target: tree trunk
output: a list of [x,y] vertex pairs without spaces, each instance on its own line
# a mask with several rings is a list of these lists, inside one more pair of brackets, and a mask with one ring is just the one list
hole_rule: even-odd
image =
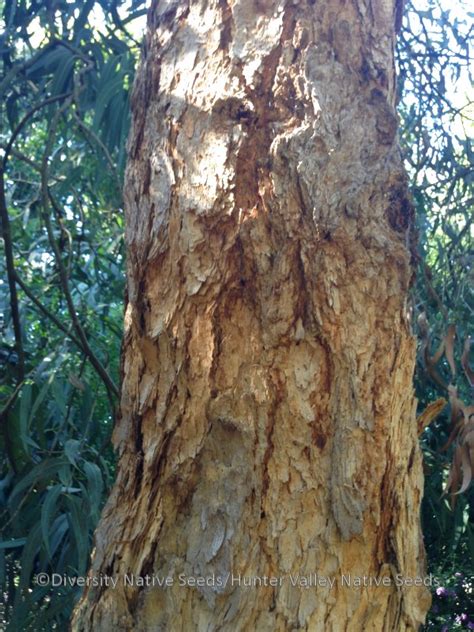
[[[393,48],[397,7],[394,0],[278,0],[159,0],[150,9],[144,57],[135,84],[126,186],[128,265],[121,412],[113,437],[120,456],[117,480],[98,527],[90,577],[95,579],[76,610],[72,629],[79,631],[355,631],[417,630],[430,603],[424,580],[424,555],[418,514],[423,484],[412,381],[416,349],[405,311],[411,272],[408,244],[412,212],[397,141]],[[139,587],[165,577],[172,586]],[[201,576],[206,585],[182,586]],[[105,585],[108,577],[118,579],[116,587]]]

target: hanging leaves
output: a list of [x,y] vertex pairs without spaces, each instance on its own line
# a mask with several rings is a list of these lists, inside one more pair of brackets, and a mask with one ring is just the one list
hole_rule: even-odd
[[439,415],[446,405],[447,403],[446,399],[440,398],[435,401],[429,404],[421,414],[417,418],[417,423],[418,435],[420,435],[431,422]]
[[454,343],[456,332],[455,325],[449,325],[447,332],[444,339],[444,344],[445,354],[451,370],[451,374],[453,378],[456,376],[456,368],[454,358]]
[[471,344],[471,339],[469,336],[465,341],[464,346],[463,353],[461,357],[461,363],[462,367],[471,387],[474,387],[474,372],[471,368],[469,362],[469,356]]
[[[455,496],[467,490],[474,476],[474,406],[467,406],[458,396],[458,389],[453,383],[456,377],[455,349],[456,329],[454,324],[449,325],[435,354],[430,355],[430,344],[432,336],[426,314],[422,312],[418,319],[419,330],[422,343],[422,353],[425,363],[426,370],[434,382],[446,389],[449,395],[450,411],[450,434],[448,440],[440,450],[445,453],[454,443],[454,450],[445,492],[450,492],[453,504]],[[423,413],[418,417],[418,429],[420,433],[439,413],[446,403],[444,399],[438,399],[427,407]],[[472,371],[469,365],[469,353],[471,340],[468,336],[465,342],[460,362],[469,381],[472,386]],[[448,385],[441,375],[437,366],[445,355],[451,374],[451,383]]]
[[451,493],[452,499],[452,503],[454,503],[454,496],[462,493],[466,491],[471,483],[474,475],[474,406],[466,406],[462,401],[458,399],[456,389],[452,388],[450,392],[451,414],[451,423],[454,426],[446,449],[450,443],[455,442],[455,446],[453,458],[446,486],[446,492]]

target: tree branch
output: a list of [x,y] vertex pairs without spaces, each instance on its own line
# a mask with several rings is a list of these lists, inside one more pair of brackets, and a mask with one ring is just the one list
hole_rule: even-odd
[[3,97],[4,92],[17,75],[26,70],[37,62],[40,57],[57,44],[57,42],[53,40],[47,44],[44,48],[40,49],[37,53],[27,60],[21,63],[14,65],[9,71],[4,78],[0,83],[0,95]]
[[13,132],[7,144],[4,149],[4,154],[0,164],[0,214],[2,235],[5,246],[5,255],[10,298],[10,302],[15,340],[15,348],[19,358],[18,377],[20,382],[24,376],[24,353],[18,299],[15,281],[15,271],[13,251],[13,245],[10,226],[10,220],[6,203],[5,188],[5,169],[14,143],[19,134],[28,121],[33,117],[36,112],[47,105],[67,97],[70,93],[50,97],[33,107],[22,119]]
[[24,352],[17,290],[15,282],[15,270],[13,252],[13,245],[10,227],[10,220],[6,203],[5,191],[4,172],[3,165],[0,164],[0,215],[2,235],[4,243],[6,265],[10,299],[10,304],[15,340],[15,349],[18,355],[19,362],[18,367],[18,382],[22,382],[24,375]]
[[48,105],[71,96],[70,92],[50,97],[47,98],[27,112],[27,113],[19,123],[13,132],[5,148],[5,152],[2,160],[3,170],[5,170],[8,159],[14,142],[26,123],[27,123],[37,111]]
[[77,345],[80,350],[84,351],[80,340],[75,336],[71,332],[47,307],[43,305],[40,301],[28,287],[15,271],[15,281],[21,288],[25,294],[47,318],[75,344]]
[[89,135],[92,140],[98,145],[104,154],[114,178],[116,181],[121,198],[122,196],[122,184],[118,174],[117,169],[111,156],[106,146],[93,130],[88,127],[82,120],[76,112],[74,112],[73,115],[78,125],[85,135]]
[[55,239],[49,212],[50,202],[48,188],[48,179],[49,159],[51,152],[59,119],[65,107],[69,107],[69,101],[66,106],[63,105],[55,114],[49,128],[48,136],[45,149],[42,160],[41,183],[41,194],[43,211],[42,215],[44,220],[50,244],[53,251],[58,269],[61,284],[73,326],[80,341],[83,350],[106,386],[110,401],[113,407],[113,396],[118,397],[118,389],[102,364],[90,347],[84,331],[79,321],[69,287],[67,273],[63,263],[58,245]]

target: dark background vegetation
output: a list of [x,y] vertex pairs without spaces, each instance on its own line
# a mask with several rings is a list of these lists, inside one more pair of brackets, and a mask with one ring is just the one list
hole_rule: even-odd
[[[34,576],[42,570],[75,576],[86,574],[94,529],[114,476],[114,454],[109,444],[118,390],[124,283],[124,224],[121,189],[126,156],[130,90],[139,54],[146,4],[140,0],[0,0],[0,212],[4,255],[0,261],[0,442],[3,456],[0,465],[0,628],[35,632],[65,629],[80,589],[36,586]],[[438,397],[448,397],[447,384],[455,385],[459,398],[468,405],[473,396],[461,365],[462,348],[472,325],[472,289],[474,254],[471,241],[474,172],[472,139],[474,113],[469,71],[472,16],[463,2],[420,0],[407,8],[398,44],[400,136],[416,210],[417,274],[410,298],[414,332],[418,334],[420,351],[415,380],[420,412]],[[472,568],[474,556],[474,486],[452,498],[443,494],[457,441],[443,450],[452,429],[449,404],[421,435],[426,477],[422,516],[429,571],[440,580],[425,630],[474,629]],[[449,353],[429,361],[451,325],[456,326],[453,353],[456,375],[450,367]]]

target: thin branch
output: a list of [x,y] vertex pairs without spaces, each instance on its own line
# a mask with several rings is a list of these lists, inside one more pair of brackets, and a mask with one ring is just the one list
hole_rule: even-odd
[[19,393],[25,382],[25,378],[23,378],[16,386],[14,390],[8,399],[6,403],[0,412],[0,426],[7,421],[8,415],[10,410],[14,404]]
[[429,294],[434,301],[438,306],[440,311],[443,315],[445,321],[449,320],[448,319],[448,312],[446,308],[431,282],[432,273],[428,265],[425,262],[422,267],[423,274],[427,289]]
[[[46,307],[40,301],[20,277],[16,274],[15,278],[16,282],[21,288],[25,294],[42,313],[61,331],[84,353],[84,359],[90,360],[80,340]],[[14,402],[24,383],[24,380],[18,384],[15,390],[8,400],[5,406],[0,412],[0,425],[6,418],[6,416]]]
[[18,355],[18,382],[21,383],[24,377],[24,352],[17,290],[15,282],[15,271],[13,251],[13,245],[10,226],[10,221],[6,201],[5,192],[4,169],[0,163],[0,212],[1,228],[4,244],[6,265],[10,299],[10,305],[15,341],[15,349]]
[[62,46],[71,52],[83,61],[89,67],[93,67],[94,63],[93,59],[87,56],[84,52],[77,48],[66,40],[62,39],[57,41],[58,45]]
[[76,311],[69,287],[66,269],[61,258],[61,253],[55,238],[49,212],[50,204],[48,185],[49,158],[52,151],[57,125],[64,109],[71,104],[68,102],[56,111],[50,125],[46,145],[42,160],[41,185],[41,192],[43,211],[43,216],[50,244],[52,248],[58,268],[60,280],[73,326],[80,341],[84,352],[105,384],[112,407],[114,409],[114,396],[118,398],[118,390],[116,386],[100,361],[96,356],[89,345],[87,338],[79,320]]
[[41,302],[19,276],[15,271],[15,281],[21,288],[25,294],[47,318],[75,344],[77,345],[80,350],[84,351],[80,340],[75,336],[71,332],[48,308],[44,306]]
[[26,114],[16,127],[11,136],[5,148],[2,163],[3,169],[4,171],[15,140],[25,125],[34,115],[37,111],[48,105],[63,99],[70,97],[71,93],[69,92],[47,98],[40,103],[36,105],[30,110]]
[[17,75],[26,70],[33,65],[44,54],[51,48],[53,48],[57,43],[56,41],[52,41],[45,46],[45,47],[41,49],[34,55],[29,59],[22,63],[13,66],[1,82],[0,85],[0,95],[3,95],[4,91],[8,88],[9,84],[14,80]]
[[122,20],[122,25],[126,26],[127,24],[140,17],[147,15],[148,10],[145,8],[140,10],[139,10],[132,14],[131,14]]
[[69,93],[54,96],[46,99],[29,110],[14,130],[4,150],[4,154],[3,158],[0,162],[0,214],[2,234],[5,247],[5,255],[10,298],[10,302],[15,340],[15,346],[19,359],[18,374],[20,381],[24,378],[24,353],[18,299],[15,281],[15,271],[10,223],[6,201],[5,190],[5,173],[6,165],[15,141],[17,137],[25,125],[34,115],[39,110],[49,104],[55,102],[68,96]]
[[69,249],[68,259],[67,270],[66,268],[67,277],[69,280],[72,263],[72,255],[73,251],[72,246],[72,236],[69,230],[64,226],[64,222],[62,220],[62,213],[60,208],[51,192],[48,187],[49,199],[54,210],[56,215],[56,219],[61,231],[66,238],[68,242],[68,251]]
[[110,153],[105,145],[102,141],[93,130],[88,127],[82,120],[76,112],[74,112],[73,115],[77,123],[80,128],[85,134],[90,136],[94,142],[98,145],[104,154],[114,178],[116,181],[120,194],[122,195],[122,184],[115,165]]
[[[110,9],[112,18],[115,26],[127,36],[139,49],[140,43],[129,33],[119,15],[115,4],[112,4]],[[107,29],[111,32],[110,28]]]
[[[10,156],[13,156],[19,160],[24,162],[37,172],[41,172],[41,164],[35,161],[20,151],[12,147],[9,152]],[[50,176],[50,179],[59,182],[64,182],[67,178],[64,176]],[[6,144],[0,143],[0,149],[5,150],[7,146]]]

